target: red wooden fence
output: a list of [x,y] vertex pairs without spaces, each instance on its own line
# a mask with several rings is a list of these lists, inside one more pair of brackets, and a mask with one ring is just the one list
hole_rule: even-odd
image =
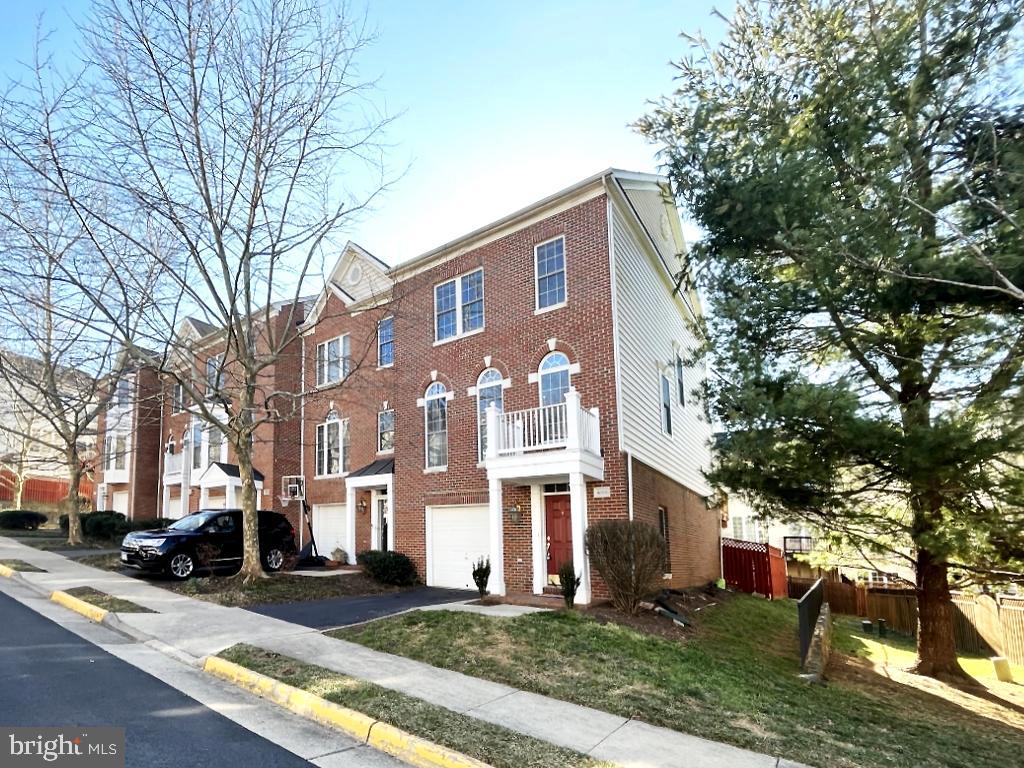
[[726,538],[722,538],[723,575],[728,586],[739,591],[762,594],[772,598],[788,596],[785,560],[780,550],[769,545]]
[[[67,497],[69,483],[68,479],[48,477],[28,477],[25,482],[22,497],[22,502],[31,502],[45,504],[57,504]],[[9,472],[0,470],[0,501],[14,501],[15,477]],[[94,487],[92,482],[84,477],[80,483],[80,494],[88,498],[93,496]]]

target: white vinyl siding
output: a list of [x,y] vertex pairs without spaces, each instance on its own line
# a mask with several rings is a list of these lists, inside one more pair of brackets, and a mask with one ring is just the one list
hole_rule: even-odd
[[[674,285],[666,271],[653,254],[649,243],[640,244],[641,233],[631,227],[617,205],[612,203],[612,244],[614,264],[619,386],[619,407],[622,450],[630,451],[636,459],[701,494],[710,494],[712,490],[702,474],[710,465],[710,426],[697,404],[680,405],[678,397],[670,397],[672,435],[663,433],[661,399],[653,389],[652,371],[662,371],[674,365],[677,349],[690,350],[697,345],[686,322],[686,310],[674,292]],[[703,371],[690,367],[688,376],[703,376]]]
[[350,343],[348,334],[317,344],[316,351],[316,385],[319,387],[337,383],[348,375],[350,364]]

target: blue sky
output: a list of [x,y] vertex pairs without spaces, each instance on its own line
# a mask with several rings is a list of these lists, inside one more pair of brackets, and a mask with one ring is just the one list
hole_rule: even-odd
[[[361,61],[365,75],[380,76],[379,101],[391,113],[403,113],[389,131],[390,165],[408,171],[373,211],[342,233],[389,263],[404,261],[609,166],[641,171],[656,171],[655,150],[628,126],[647,110],[646,102],[672,90],[673,71],[668,62],[683,56],[687,49],[678,32],[702,30],[712,41],[723,33],[723,23],[711,13],[714,3],[694,0],[645,0],[639,1],[579,0],[500,2],[381,0],[368,4],[369,19],[380,35]],[[5,5],[5,22],[0,30],[0,62],[8,75],[31,53],[37,15],[45,10],[45,28],[57,28],[57,48],[75,44],[68,16],[79,17],[88,7],[87,0],[20,0]],[[723,0],[716,6],[729,16],[731,1]]]

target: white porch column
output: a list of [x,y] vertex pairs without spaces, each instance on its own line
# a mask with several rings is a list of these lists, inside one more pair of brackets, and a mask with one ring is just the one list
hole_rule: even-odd
[[487,407],[485,414],[485,423],[486,427],[485,431],[487,443],[485,449],[485,459],[491,459],[498,457],[500,444],[499,440],[504,436],[500,436],[499,417],[499,413],[495,403],[491,402]]
[[[225,488],[225,504],[226,508],[231,509],[235,508],[237,504],[237,489],[234,483],[228,482]],[[261,508],[261,506],[257,498],[257,508]]]
[[385,485],[387,493],[387,500],[388,546],[389,551],[396,551],[395,542],[395,524],[396,516],[394,512],[394,486],[393,475],[389,475]]
[[162,507],[159,516],[165,518],[169,517],[169,510],[170,488],[167,484],[161,483],[162,487]]
[[534,594],[541,595],[547,582],[547,567],[546,524],[546,512],[544,505],[543,486],[539,484],[531,485],[531,523],[532,545],[532,585]]
[[208,507],[209,499],[208,487],[200,485],[200,499],[199,508],[203,509]]
[[490,557],[491,573],[489,584],[489,591],[495,595],[505,595],[504,568],[503,499],[502,481],[498,479],[489,479],[489,509]]
[[565,395],[566,409],[566,450],[571,452],[580,450],[580,395],[574,387],[570,387],[568,391]]
[[589,565],[585,550],[584,542],[587,525],[587,509],[586,484],[583,474],[578,472],[569,474],[570,504],[574,569],[581,580],[575,600],[583,605],[589,603],[591,598]]
[[358,512],[356,505],[356,488],[350,485],[346,485],[346,524],[344,541],[345,543],[344,547],[347,555],[349,564],[355,564],[356,550],[356,516]]

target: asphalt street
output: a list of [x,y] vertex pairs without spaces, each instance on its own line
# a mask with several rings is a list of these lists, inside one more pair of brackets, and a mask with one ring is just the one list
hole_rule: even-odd
[[220,768],[252,768],[256,766],[306,766],[310,763],[207,708],[172,687],[117,658],[27,608],[5,594],[0,594],[0,724],[13,726],[100,725],[120,726],[126,728],[126,765],[141,768],[180,767],[184,765],[214,765]]

